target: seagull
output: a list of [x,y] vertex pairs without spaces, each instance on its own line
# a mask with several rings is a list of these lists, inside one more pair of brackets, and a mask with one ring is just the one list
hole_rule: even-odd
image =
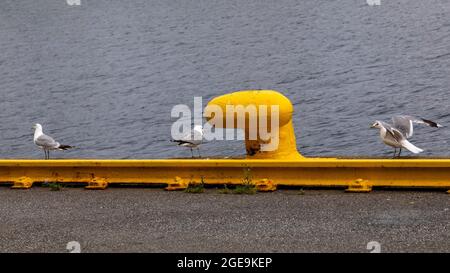
[[192,158],[194,157],[193,148],[197,148],[198,153],[199,157],[201,157],[199,148],[198,146],[202,143],[203,135],[203,130],[201,125],[195,125],[193,130],[191,133],[187,134],[179,139],[175,140],[175,139],[170,141],[175,142],[177,142],[179,147],[180,146],[189,147],[191,151]]
[[407,140],[413,136],[413,124],[423,124],[427,125],[431,127],[439,128],[443,127],[443,126],[433,121],[421,118],[417,118],[410,116],[402,115],[392,117],[392,125],[378,120],[370,127],[380,129],[380,137],[385,144],[395,148],[394,153],[394,159],[396,155],[397,148],[401,148],[397,156],[400,157],[401,152],[403,147],[408,150],[415,154],[423,152],[423,150],[415,146]]
[[35,129],[34,136],[34,143],[40,148],[44,150],[45,155],[45,159],[49,159],[50,157],[50,150],[67,150],[75,147],[67,145],[62,145],[49,136],[44,134],[43,132],[42,125],[40,124],[35,124],[32,129]]

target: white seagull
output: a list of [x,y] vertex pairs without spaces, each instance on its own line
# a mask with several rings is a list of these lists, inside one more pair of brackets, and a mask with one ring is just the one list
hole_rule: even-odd
[[179,147],[180,146],[188,147],[190,148],[192,157],[194,157],[193,148],[197,148],[198,153],[199,157],[201,157],[199,148],[198,146],[202,143],[203,137],[203,130],[201,125],[195,125],[193,130],[191,133],[187,134],[179,139],[174,139],[170,141],[175,142],[177,142]]
[[395,148],[394,153],[394,157],[396,156],[397,148],[401,148],[397,156],[399,157],[403,148],[408,150],[415,154],[423,152],[423,150],[415,146],[406,139],[412,138],[413,132],[413,123],[421,124],[425,124],[431,127],[439,128],[443,126],[435,122],[430,120],[403,115],[401,115],[392,117],[392,125],[381,121],[376,121],[370,128],[376,128],[380,129],[380,137],[385,144]]
[[75,147],[67,145],[62,145],[49,136],[44,134],[43,132],[42,125],[40,124],[35,124],[32,129],[35,129],[34,136],[34,143],[40,148],[44,150],[45,155],[45,159],[49,159],[50,157],[50,150],[67,150]]

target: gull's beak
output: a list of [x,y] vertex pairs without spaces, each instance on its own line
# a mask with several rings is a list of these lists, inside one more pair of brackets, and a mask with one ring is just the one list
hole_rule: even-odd
[[374,127],[376,126],[372,125],[368,128],[376,128]]

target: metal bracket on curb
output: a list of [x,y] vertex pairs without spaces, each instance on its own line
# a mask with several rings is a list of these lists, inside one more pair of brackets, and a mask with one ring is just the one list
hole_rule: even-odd
[[256,185],[255,185],[257,190],[263,192],[268,192],[275,191],[277,188],[276,184],[271,180],[265,178],[256,183]]
[[182,177],[176,176],[173,182],[169,182],[167,187],[164,189],[168,191],[184,190],[188,187],[188,183],[181,178]]
[[371,192],[372,190],[372,186],[369,182],[368,180],[358,179],[354,181],[349,183],[349,187],[344,191],[347,192],[351,192],[364,193]]
[[107,188],[108,184],[108,183],[105,178],[94,178],[93,180],[88,182],[88,184],[85,188],[87,189],[102,190]]
[[28,189],[32,187],[34,181],[30,178],[25,176],[21,176],[23,177],[20,177],[16,180],[11,188],[14,189]]

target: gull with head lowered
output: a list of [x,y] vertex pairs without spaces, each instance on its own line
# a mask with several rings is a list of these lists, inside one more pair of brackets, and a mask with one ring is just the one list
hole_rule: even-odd
[[201,157],[199,148],[198,146],[202,143],[203,137],[203,129],[201,125],[195,125],[193,130],[179,139],[174,139],[170,141],[178,143],[178,146],[188,147],[190,148],[192,157],[194,157],[193,148],[197,148],[198,153],[199,157]]
[[404,115],[400,115],[392,117],[392,125],[381,121],[376,121],[370,128],[376,128],[380,129],[380,137],[385,144],[395,148],[394,153],[395,158],[398,147],[400,150],[397,156],[399,157],[403,148],[404,148],[416,154],[424,151],[417,147],[407,140],[413,136],[413,124],[423,124],[427,125],[431,127],[439,128],[443,126],[433,121],[425,119]]

